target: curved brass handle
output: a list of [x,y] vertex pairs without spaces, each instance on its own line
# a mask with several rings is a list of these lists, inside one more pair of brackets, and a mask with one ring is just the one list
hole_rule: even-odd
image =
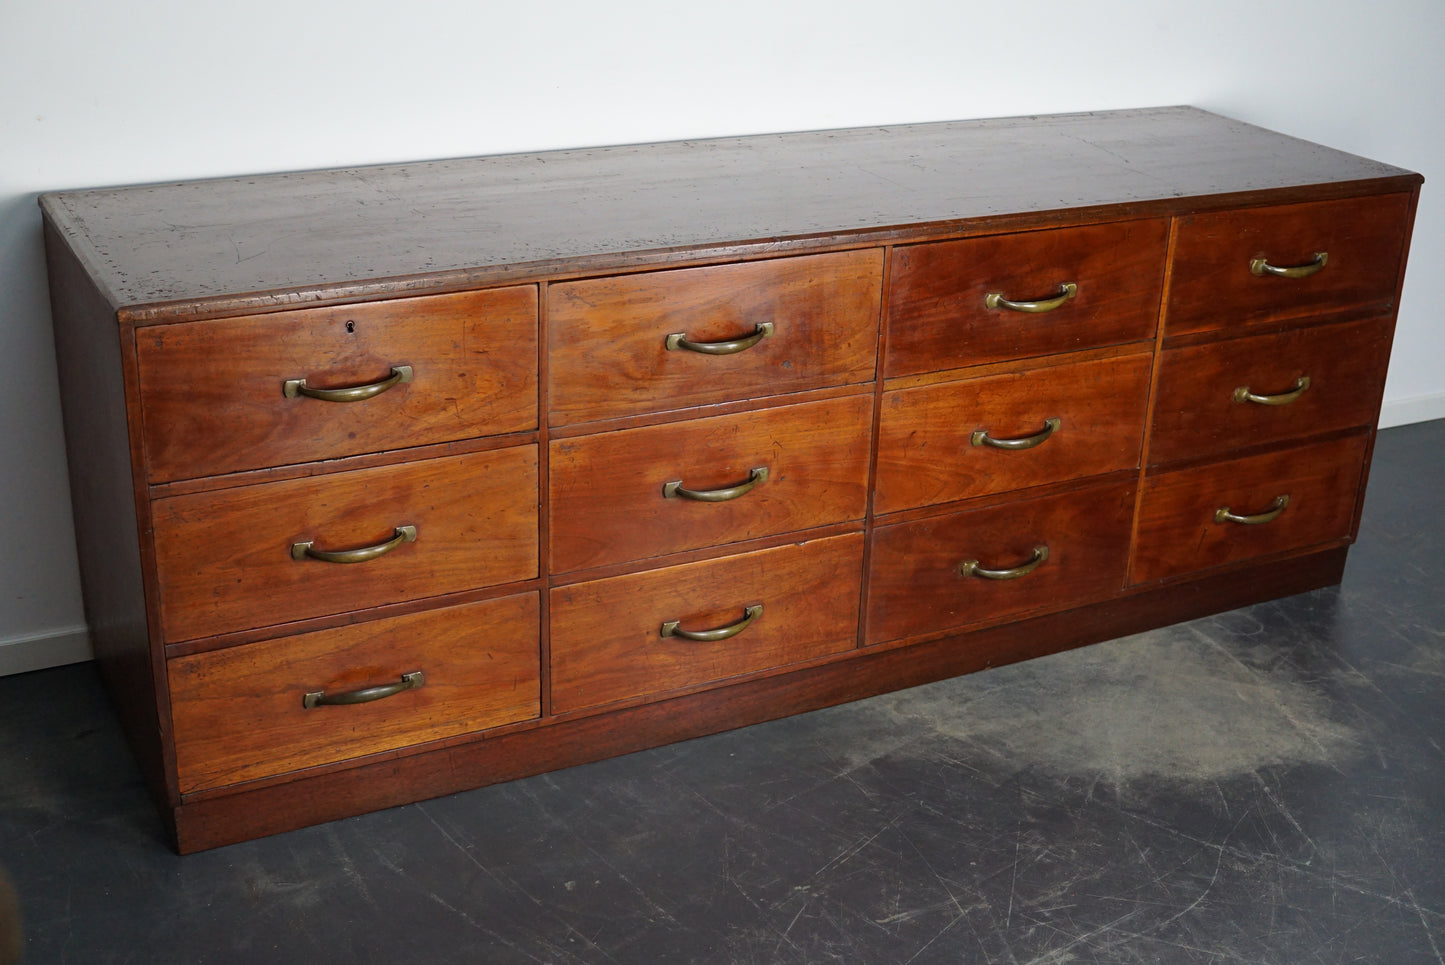
[[1075,297],[1078,287],[1076,283],[1068,282],[1060,285],[1060,294],[1052,298],[1028,301],[1011,301],[998,292],[988,293],[985,298],[985,306],[990,309],[1004,308],[1014,311],[1029,313],[1041,313],[1051,311],[1060,307],[1069,300]]
[[328,695],[323,691],[309,692],[303,695],[303,707],[309,709],[324,705],[343,705],[365,703],[389,697],[407,690],[417,689],[423,686],[425,682],[424,674],[420,670],[402,675],[398,682]]
[[688,631],[680,629],[680,621],[669,621],[662,624],[660,630],[660,637],[680,637],[687,640],[701,642],[713,642],[727,639],[737,635],[749,626],[763,612],[763,604],[758,604],[745,607],[743,619],[730,625],[707,631]]
[[417,538],[416,526],[404,525],[395,528],[393,537],[382,543],[351,550],[335,551],[328,551],[316,549],[312,540],[293,543],[290,549],[291,558],[298,560],[309,558],[331,563],[357,563],[369,561],[388,553],[404,542],[415,542]]
[[727,355],[739,353],[753,346],[763,339],[774,333],[774,322],[763,322],[756,325],[754,334],[738,339],[709,343],[689,341],[684,333],[674,333],[665,337],[665,349],[671,351],[681,349],[707,355]]
[[957,569],[959,575],[967,577],[976,577],[994,580],[1009,580],[1024,576],[1032,572],[1049,558],[1050,552],[1047,545],[1038,545],[1034,549],[1032,558],[1028,562],[1012,568],[995,570],[982,567],[979,560],[968,560],[960,563]]
[[663,494],[665,498],[679,498],[707,502],[719,502],[737,499],[768,479],[769,469],[764,466],[752,468],[748,481],[729,487],[712,490],[691,490],[684,487],[681,480],[672,480],[663,485]]
[[1231,512],[1229,507],[1222,507],[1216,510],[1214,517],[1216,523],[1229,522],[1246,525],[1258,525],[1270,522],[1277,518],[1289,504],[1291,498],[1287,493],[1276,497],[1269,508],[1261,513],[1250,515],[1237,515]]
[[401,383],[410,383],[414,377],[412,367],[408,365],[392,366],[390,377],[380,381],[359,386],[331,389],[320,389],[308,386],[305,379],[286,380],[283,384],[283,395],[288,398],[303,396],[329,402],[357,402],[374,397]]
[[1315,252],[1312,261],[1303,265],[1283,267],[1270,265],[1266,258],[1257,258],[1250,260],[1250,272],[1257,276],[1269,275],[1287,278],[1301,278],[1309,276],[1321,270],[1326,264],[1328,260],[1328,252]]
[[1057,418],[1048,418],[1045,423],[1045,427],[1038,433],[1028,436],[1009,439],[997,439],[990,436],[986,430],[975,431],[971,437],[971,446],[985,446],[1006,450],[1020,450],[1029,449],[1040,445],[1061,427],[1061,420]]
[[1233,400],[1237,403],[1251,402],[1264,405],[1277,406],[1289,404],[1298,399],[1311,385],[1311,379],[1309,375],[1298,377],[1290,390],[1282,393],[1270,395],[1258,394],[1253,393],[1248,386],[1242,386],[1235,389],[1233,395]]

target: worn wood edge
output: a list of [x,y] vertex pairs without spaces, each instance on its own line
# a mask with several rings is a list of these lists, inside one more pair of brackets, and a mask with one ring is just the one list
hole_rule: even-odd
[[288,782],[182,803],[173,813],[174,840],[180,853],[189,853],[590,762],[809,711],[1111,639],[1339,583],[1345,567],[1346,546],[1299,556],[1283,567],[1274,562],[1232,569],[1188,582],[1156,586],[1119,599],[909,646],[862,650],[841,661],[643,705],[558,721],[529,729],[310,776],[298,773]]
[[873,380],[837,384],[772,394],[763,394],[739,400],[702,404],[588,421],[547,424],[548,440],[559,440],[610,433],[616,431],[655,426],[768,409],[821,402],[861,395],[872,395],[874,391]]

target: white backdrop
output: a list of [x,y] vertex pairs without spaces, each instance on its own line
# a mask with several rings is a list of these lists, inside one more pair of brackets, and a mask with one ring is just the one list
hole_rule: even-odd
[[1318,0],[1093,0],[893,0],[887,4],[857,0],[535,0],[504,5],[479,0],[198,2],[194,0],[0,0],[0,387],[0,674],[87,657],[75,563],[36,196],[42,190],[427,158],[762,132],[1188,103],[1422,172],[1426,176],[1386,397],[1387,424],[1445,416],[1445,320],[1429,295],[1445,251],[1445,2],[1430,0],[1323,3]]

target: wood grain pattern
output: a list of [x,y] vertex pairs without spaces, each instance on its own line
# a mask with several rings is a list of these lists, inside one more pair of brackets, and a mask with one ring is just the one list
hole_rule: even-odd
[[[1149,454],[1151,464],[1209,456],[1248,446],[1275,443],[1373,423],[1379,406],[1390,352],[1392,320],[1384,318],[1346,324],[1304,328],[1163,351],[1158,396],[1155,404]],[[1234,401],[1235,388],[1246,387],[1256,394],[1278,394],[1290,390],[1303,375],[1312,380],[1295,402],[1276,406]]]
[[[530,593],[464,606],[446,608],[170,660],[169,677],[175,708],[175,738],[180,791],[187,793],[471,732],[539,715],[538,595]],[[423,687],[365,704],[303,708],[302,696],[315,691],[334,693],[387,684],[418,669],[426,675]]]
[[[1180,219],[1165,326],[1165,335],[1233,328],[1272,319],[1301,318],[1317,312],[1350,309],[1384,311],[1391,307],[1407,234],[1412,199],[1409,194],[1400,193],[1374,197],[1247,209],[1191,216]],[[1310,264],[1316,251],[1329,254],[1325,268],[1303,279],[1255,275],[1249,270],[1252,259],[1265,258],[1275,267]]]
[[[548,286],[550,424],[557,425],[867,381],[874,377],[883,261],[878,249],[561,283]],[[712,342],[746,338],[764,321],[775,325],[774,333],[736,355],[714,356],[664,347],[668,335],[683,332],[690,341]]]
[[[1213,463],[1197,468],[1161,473],[1145,479],[1130,577],[1134,583],[1150,582],[1269,554],[1291,551],[1349,537],[1368,437],[1362,434],[1324,443]],[[1227,507],[1237,515],[1256,514],[1268,509],[1279,495],[1289,495],[1289,505],[1274,521],[1256,526],[1214,521],[1217,508]]]
[[[879,514],[1110,472],[1138,466],[1149,387],[1151,356],[1139,355],[1037,368],[1028,371],[884,393],[880,423],[873,512]],[[973,432],[985,429],[993,438],[1010,439],[1038,433],[1052,417],[1060,420],[1059,428],[1035,448],[1012,451],[970,444]]]
[[[893,377],[1015,358],[1025,358],[1150,338],[1156,328],[1165,262],[1166,221],[1157,219],[995,236],[904,247],[895,251],[889,284],[887,376]],[[1056,295],[1064,283],[1076,283],[1077,295],[1057,309],[1038,315],[985,306],[986,295],[997,292],[1014,301],[1042,300]]]
[[[860,533],[564,587],[551,592],[552,695],[554,712],[563,713],[629,698],[664,693],[855,648],[862,576],[863,537]],[[706,630],[733,624],[750,605],[761,604],[764,611],[736,637],[714,643],[659,636],[661,623],[677,619],[687,630]]]
[[[1128,552],[1128,526],[1134,500],[1133,486],[1093,487],[1068,494],[1021,500],[1011,504],[876,528],[869,567],[865,642],[874,644],[932,632],[994,622],[1032,612],[1075,606],[1117,594],[1123,586]],[[961,576],[956,569],[963,560],[976,559],[989,569],[1003,569],[1029,561],[1038,545],[1047,545],[1050,557],[1028,576],[1000,581]]]
[[[857,396],[555,441],[550,444],[551,567],[554,573],[632,560],[862,518],[866,509],[872,396]],[[677,479],[694,490],[728,487],[746,481],[755,467],[767,467],[769,478],[741,497],[725,502],[700,502],[663,496],[663,484]]]
[[[479,435],[522,431],[536,428],[537,298],[533,287],[371,303],[140,329],[137,344],[149,478],[153,483],[441,443]],[[325,389],[368,384],[386,378],[397,364],[413,367],[413,380],[362,402],[338,403],[282,396],[281,386],[288,379],[306,378],[308,386]]]
[[[162,499],[155,502],[155,539],[163,625],[169,642],[536,577],[538,571],[536,446],[527,446],[401,465]],[[297,541],[315,540],[319,549],[350,549],[385,542],[401,524],[416,526],[417,538],[376,559],[355,565],[291,559],[290,548]]]

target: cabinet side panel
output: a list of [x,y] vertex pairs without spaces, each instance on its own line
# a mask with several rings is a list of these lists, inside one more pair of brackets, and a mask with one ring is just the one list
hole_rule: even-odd
[[85,613],[96,658],[114,700],[145,779],[158,801],[174,804],[164,746],[170,729],[168,715],[159,713],[161,692],[149,639],[123,371],[122,337],[115,313],[47,217],[45,224],[45,242],[71,491]]

